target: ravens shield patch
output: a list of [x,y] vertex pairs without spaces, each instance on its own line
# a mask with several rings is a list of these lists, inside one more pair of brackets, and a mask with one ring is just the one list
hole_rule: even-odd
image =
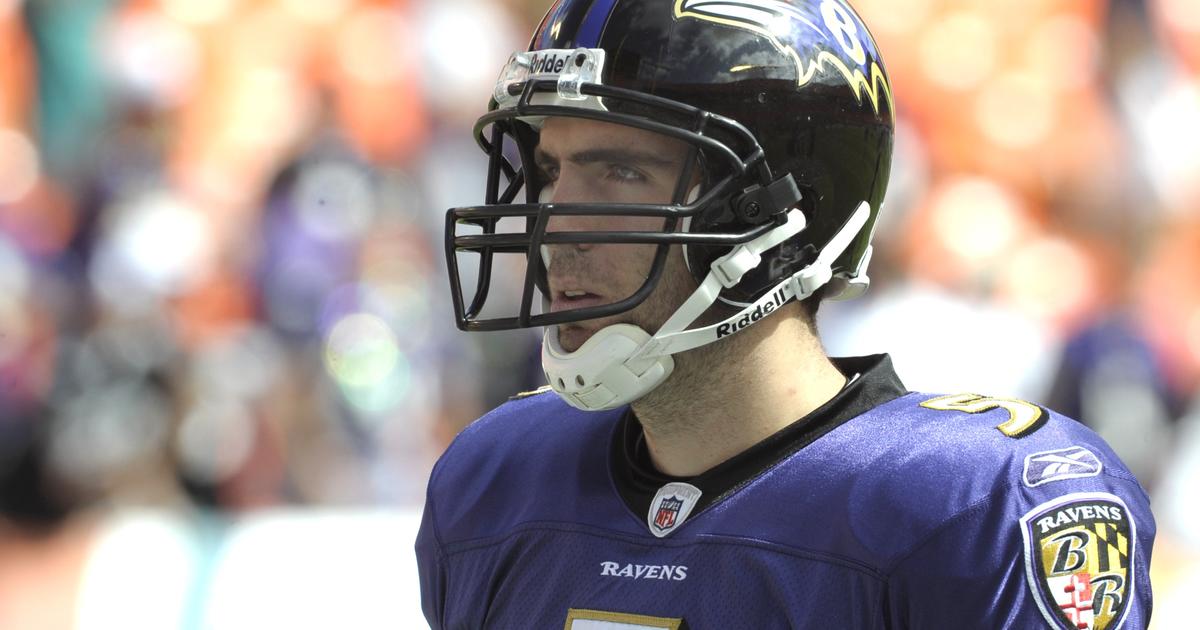
[[1078,493],[1059,497],[1036,507],[1021,518],[1027,577],[1034,597],[1050,626],[1062,630],[1107,630],[1119,628],[1133,598],[1133,564],[1135,551],[1136,527],[1129,510],[1119,497],[1106,493]]

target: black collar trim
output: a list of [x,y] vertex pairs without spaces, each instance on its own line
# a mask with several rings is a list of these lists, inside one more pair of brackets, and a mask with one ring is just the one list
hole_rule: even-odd
[[851,380],[838,394],[817,409],[739,454],[696,477],[682,478],[663,474],[653,466],[645,441],[642,426],[631,411],[625,412],[618,423],[610,449],[610,462],[616,487],[627,506],[641,520],[645,519],[653,499],[659,488],[670,482],[684,481],[700,489],[703,494],[692,512],[693,516],[737,491],[771,467],[837,427],[871,409],[904,395],[907,391],[894,370],[888,355],[872,355],[867,357],[833,358],[833,364]]

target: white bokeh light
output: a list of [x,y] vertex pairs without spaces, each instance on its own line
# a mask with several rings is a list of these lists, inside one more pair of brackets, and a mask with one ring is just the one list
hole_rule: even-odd
[[1200,34],[1200,4],[1194,0],[1159,0],[1158,5],[1165,21],[1173,27],[1191,33]]
[[239,470],[246,462],[252,451],[255,440],[255,422],[248,409],[237,401],[214,399],[206,399],[201,401],[186,414],[175,436],[175,449],[181,469],[193,479],[212,484],[223,482]]
[[160,298],[183,294],[205,280],[213,270],[215,251],[214,234],[210,219],[188,203],[165,192],[145,195],[115,210],[100,243],[90,271],[92,283],[103,300],[120,312],[139,312]]
[[1146,173],[1157,194],[1170,208],[1182,213],[1195,212],[1200,199],[1200,79],[1186,80],[1181,78],[1171,84],[1154,99],[1146,111],[1133,123],[1140,133],[1143,149],[1142,157]]
[[313,96],[294,71],[270,65],[258,65],[240,71],[231,91],[228,124],[221,130],[227,137],[228,142],[240,149],[270,151],[286,147],[306,132],[309,124],[309,115],[313,110]]
[[301,19],[315,23],[325,23],[332,22],[344,13],[353,4],[355,0],[279,0],[280,5],[286,10]]
[[395,367],[399,358],[398,342],[394,333],[382,319],[375,315],[367,313],[354,313],[339,320],[331,329],[325,344],[325,362],[330,374],[343,384],[358,387],[371,386],[387,378]]
[[[162,8],[163,12],[172,18],[181,22],[194,25],[202,25],[211,24],[223,20],[231,14],[239,0],[160,0],[159,4]],[[319,5],[323,0],[316,0]]]
[[1035,74],[1024,72],[1006,72],[988,82],[980,92],[975,103],[976,122],[990,141],[999,146],[1017,149],[1029,148],[1043,141],[1051,132],[1058,116],[1057,105],[1047,85]]
[[[423,25],[419,32],[422,78],[426,84],[425,94],[435,108],[473,121],[479,114],[479,104],[484,103],[493,91],[495,81],[504,61],[513,51],[514,45],[523,45],[509,14],[493,3],[464,0],[441,0],[424,4],[415,22]],[[489,28],[479,29],[479,24],[487,24]],[[451,47],[446,42],[455,42]]]
[[1058,90],[1076,89],[1087,86],[1095,80],[1102,54],[1102,44],[1094,28],[1077,15],[1062,14],[1039,21],[1029,32],[1025,46],[1025,64],[1029,71],[1045,79],[1044,83],[1049,89]]
[[1052,320],[1081,312],[1095,291],[1095,282],[1089,262],[1080,250],[1068,241],[1054,236],[1022,240],[1008,256],[1001,274],[1000,283],[1008,301],[1021,312],[1040,319]]
[[179,22],[155,13],[138,12],[122,17],[111,24],[104,40],[104,56],[110,74],[116,82],[131,93],[165,107],[179,104],[187,100],[200,69],[201,55],[195,36]]
[[187,627],[188,601],[191,583],[197,576],[199,555],[191,536],[192,527],[182,516],[144,511],[130,511],[105,524],[93,546],[81,577],[76,615],[76,630],[107,630],[117,627],[127,630],[161,630]]
[[270,627],[297,630],[340,628],[371,630],[422,627],[424,622],[420,613],[416,563],[412,548],[420,518],[419,512],[325,512],[319,513],[279,512],[258,514],[241,522],[227,539],[213,573],[206,613],[197,627],[209,630],[258,630]]
[[922,71],[930,80],[947,89],[954,90],[968,90],[978,86],[990,77],[996,64],[998,39],[995,27],[981,14],[973,11],[960,11],[947,14],[929,24],[920,39],[918,52]]
[[1022,231],[1023,203],[1010,190],[991,180],[977,177],[962,177],[946,184],[935,193],[932,208],[933,227],[940,241],[944,243],[958,256],[965,260],[982,261],[991,260],[1010,249]]

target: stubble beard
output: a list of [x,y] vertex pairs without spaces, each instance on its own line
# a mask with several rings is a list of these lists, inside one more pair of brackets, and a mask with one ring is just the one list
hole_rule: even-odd
[[728,404],[730,384],[741,383],[743,368],[739,362],[730,358],[745,339],[734,335],[673,356],[675,367],[670,376],[660,385],[632,404],[635,414],[646,430],[659,438],[688,434],[696,431],[694,410],[717,408]]
[[[632,324],[654,335],[697,286],[687,269],[678,246],[673,246],[677,251],[670,251],[662,276],[648,297],[640,304],[628,311],[607,318],[557,325],[558,343],[566,352],[575,352],[603,328],[616,324]],[[586,269],[591,262],[588,256],[571,249],[554,255],[555,266],[561,265],[570,273],[582,269]],[[646,273],[634,273],[626,286],[618,292],[623,300],[633,295],[648,278],[653,256],[646,261]]]
[[[667,379],[632,405],[638,420],[659,437],[691,431],[694,427],[690,420],[693,409],[721,403],[730,382],[740,382],[740,362],[730,360],[740,349],[746,340],[744,336],[733,335],[699,347],[673,355],[674,369]],[[649,332],[655,332],[695,290],[698,285],[679,254],[670,261],[663,279],[664,291],[655,293],[652,308],[648,309],[647,317],[654,328],[644,328]],[[714,316],[726,310],[717,305],[695,321],[702,325],[707,325],[728,314]]]
[[[740,382],[743,367],[730,356],[742,351],[748,337],[744,335],[733,335],[700,347],[673,355],[675,365],[671,375],[656,388],[632,404],[638,419],[658,437],[694,430],[690,418],[692,408],[721,403],[730,382]],[[637,307],[598,326],[588,321],[586,329],[568,324],[559,326],[559,342],[567,352],[574,352],[604,326],[620,323],[633,324],[653,336],[699,286],[685,264],[680,246],[674,246],[674,251],[670,252],[663,275],[652,294]],[[698,322],[708,324],[712,314],[707,313]],[[570,329],[565,339],[561,334],[564,329]],[[580,264],[582,260],[573,260],[567,264]]]

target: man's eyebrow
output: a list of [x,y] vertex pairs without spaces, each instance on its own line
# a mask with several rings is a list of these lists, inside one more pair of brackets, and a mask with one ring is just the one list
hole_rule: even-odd
[[[680,162],[651,152],[622,148],[594,148],[572,153],[567,159],[571,162],[577,164],[584,164],[600,162],[616,163],[652,167],[676,167]],[[535,158],[538,164],[554,165],[559,161],[558,157],[550,154],[538,147],[535,151]]]

